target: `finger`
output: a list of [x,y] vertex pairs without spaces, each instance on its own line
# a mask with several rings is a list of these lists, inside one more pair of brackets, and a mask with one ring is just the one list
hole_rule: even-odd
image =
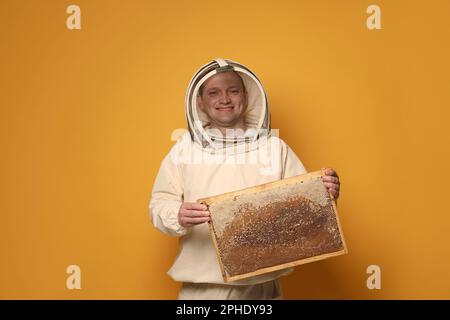
[[323,176],[322,179],[325,182],[337,183],[335,184],[339,183],[339,179],[337,177],[333,176]]
[[210,215],[209,211],[205,211],[189,210],[183,210],[182,213],[184,216],[189,217],[209,217]]
[[328,192],[333,194],[334,195],[339,194],[339,188],[331,187],[327,187],[326,189]]
[[333,188],[329,188],[328,191],[334,195],[336,195],[339,191],[337,189]]
[[328,182],[324,182],[324,184],[327,189],[330,188],[336,189],[339,190],[339,184],[332,183]]
[[211,219],[208,217],[199,217],[193,218],[185,217],[183,220],[184,223],[186,224],[190,224],[195,225],[203,223],[208,221]]
[[207,206],[203,204],[188,202],[184,202],[186,203],[183,203],[185,209],[192,210],[207,210]]
[[326,168],[324,172],[326,174],[324,175],[333,176],[337,176],[337,174],[335,170],[331,168]]

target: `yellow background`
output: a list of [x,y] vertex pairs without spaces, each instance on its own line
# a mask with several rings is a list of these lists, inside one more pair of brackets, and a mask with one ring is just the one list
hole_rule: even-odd
[[[151,225],[148,208],[152,185],[162,159],[173,143],[169,137],[174,129],[185,127],[184,94],[191,76],[202,65],[219,56],[246,64],[261,78],[269,97],[273,128],[280,128],[280,136],[294,149],[310,172],[328,165],[337,169],[343,185],[338,207],[350,254],[297,267],[295,273],[282,279],[286,299],[332,298],[357,299],[450,298],[450,211],[449,96],[450,88],[449,1],[160,1],[54,1],[0,0],[1,209],[0,236],[1,255],[0,298],[74,299],[87,298],[163,299],[176,298],[179,285],[166,275],[177,253],[177,240],[159,232]],[[366,29],[367,7],[374,2],[381,7],[382,31]],[[66,290],[66,266],[73,264],[81,266],[81,290]],[[373,263],[381,267],[382,290],[368,290],[366,268]],[[81,7],[81,30],[66,29],[67,6],[74,3]]]

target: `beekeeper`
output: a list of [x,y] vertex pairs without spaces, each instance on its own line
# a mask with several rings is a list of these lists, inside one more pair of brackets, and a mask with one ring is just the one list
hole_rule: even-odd
[[[174,280],[182,283],[178,299],[282,299],[279,277],[292,272],[292,268],[277,271],[227,283],[224,283],[215,250],[207,223],[209,216],[206,206],[195,203],[198,199],[233,191],[297,175],[306,173],[303,164],[287,144],[276,136],[270,126],[270,116],[266,94],[261,82],[255,74],[245,66],[232,60],[215,59],[199,69],[190,81],[185,98],[185,109],[188,127],[188,132],[180,138],[163,160],[154,183],[150,203],[151,220],[155,227],[169,235],[179,237],[179,251],[174,263],[168,273]],[[328,168],[323,179],[328,190],[336,199],[339,195],[339,179],[334,169]]]

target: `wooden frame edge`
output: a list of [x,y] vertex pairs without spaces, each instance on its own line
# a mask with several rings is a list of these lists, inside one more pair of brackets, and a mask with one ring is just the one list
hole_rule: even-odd
[[[218,259],[223,279],[225,283],[243,279],[267,273],[280,270],[329,258],[349,253],[348,251],[337,209],[337,205],[334,197],[330,194],[332,205],[336,218],[336,222],[339,229],[339,233],[342,241],[342,250],[324,254],[317,256],[294,261],[279,265],[262,268],[252,272],[234,276],[228,276],[223,265],[219,250],[213,223],[209,222],[210,231]],[[293,184],[299,181],[307,181],[324,175],[325,169],[320,170],[270,182],[260,185],[246,188],[239,190],[218,195],[198,199],[197,202],[208,206],[217,201],[231,198],[237,195],[246,194],[270,189],[285,185]]]
[[246,188],[218,195],[202,198],[197,200],[197,203],[204,203],[208,205],[214,202],[222,200],[231,198],[237,195],[248,194],[254,192],[266,190],[275,188],[283,185],[287,185],[292,184],[299,181],[305,181],[313,179],[323,175],[324,171],[323,169],[321,170],[312,172],[304,174],[294,176],[289,178],[277,180],[256,186]]
[[347,253],[345,248],[342,250],[338,251],[304,259],[294,261],[279,265],[275,266],[262,268],[255,271],[235,276],[227,277],[227,282],[239,280],[259,275],[288,268],[309,263],[322,260],[333,257],[342,255]]

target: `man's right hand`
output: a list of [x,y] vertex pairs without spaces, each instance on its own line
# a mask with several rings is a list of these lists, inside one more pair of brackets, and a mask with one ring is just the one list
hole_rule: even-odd
[[181,226],[185,227],[189,227],[207,222],[210,220],[210,214],[207,210],[207,206],[202,204],[187,202],[183,202],[179,210],[178,216],[178,220]]

